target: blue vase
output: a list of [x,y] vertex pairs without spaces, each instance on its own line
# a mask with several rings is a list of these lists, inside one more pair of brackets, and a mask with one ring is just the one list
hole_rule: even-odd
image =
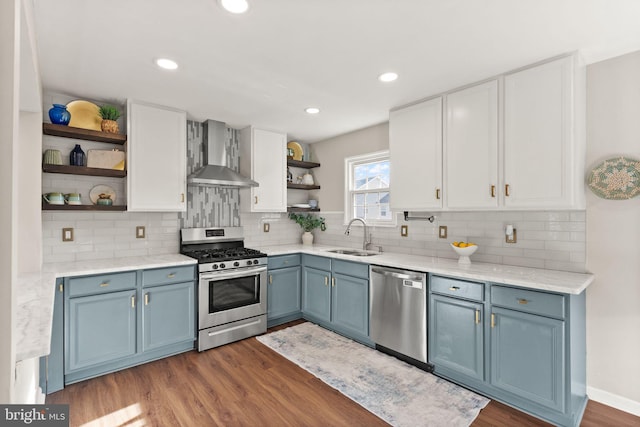
[[70,153],[70,165],[75,166],[85,166],[85,154],[83,150],[81,148],[79,144],[76,144],[74,148]]
[[71,115],[67,109],[65,105],[59,104],[53,104],[53,107],[49,111],[49,116],[51,123],[55,124],[64,125],[68,125],[70,121]]

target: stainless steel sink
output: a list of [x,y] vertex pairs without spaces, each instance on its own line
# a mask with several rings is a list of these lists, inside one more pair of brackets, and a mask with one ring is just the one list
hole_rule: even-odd
[[378,253],[362,251],[361,250],[343,249],[335,249],[334,250],[330,250],[326,251],[332,253],[348,255],[357,256],[371,256],[378,255]]

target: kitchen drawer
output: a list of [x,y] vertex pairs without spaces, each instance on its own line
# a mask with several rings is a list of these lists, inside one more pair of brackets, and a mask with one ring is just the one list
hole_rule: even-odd
[[302,259],[302,263],[306,266],[311,267],[322,270],[329,271],[331,270],[331,259],[329,258],[311,255],[303,254]]
[[361,263],[350,262],[339,260],[333,260],[333,272],[336,273],[368,279],[369,277],[369,265]]
[[106,293],[136,288],[136,271],[128,271],[130,272],[115,273],[91,276],[75,277],[69,278],[65,286],[69,297]]
[[143,286],[147,286],[170,283],[176,283],[189,281],[193,281],[195,278],[194,266],[190,265],[188,266],[178,266],[146,270],[142,271],[142,280]]
[[431,276],[430,281],[430,286],[431,292],[446,295],[472,300],[482,302],[484,299],[484,283],[473,282],[438,276]]
[[491,287],[491,303],[493,305],[529,313],[558,318],[565,318],[565,298],[561,295],[523,289],[506,287],[495,285]]
[[268,257],[268,268],[269,270],[294,266],[300,265],[300,254],[291,254],[293,255],[272,256]]

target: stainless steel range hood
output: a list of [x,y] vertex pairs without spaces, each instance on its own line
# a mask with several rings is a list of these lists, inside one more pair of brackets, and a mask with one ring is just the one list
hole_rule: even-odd
[[247,187],[255,187],[260,184],[240,174],[227,166],[226,144],[225,143],[226,127],[225,123],[212,120],[208,120],[203,123],[204,127],[204,133],[203,137],[204,147],[204,156],[205,162],[204,166],[188,176],[187,181],[188,185],[199,186]]

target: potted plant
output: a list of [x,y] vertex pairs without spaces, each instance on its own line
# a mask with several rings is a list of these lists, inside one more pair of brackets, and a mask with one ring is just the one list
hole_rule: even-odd
[[113,133],[119,133],[119,128],[116,120],[120,117],[120,113],[116,107],[110,105],[106,105],[99,108],[99,113],[102,118],[101,126],[102,132]]
[[289,218],[293,220],[300,225],[304,232],[302,236],[302,241],[304,245],[311,245],[313,242],[313,234],[310,232],[319,227],[321,231],[325,231],[326,229],[325,219],[311,214],[297,214],[293,212],[289,214]]

